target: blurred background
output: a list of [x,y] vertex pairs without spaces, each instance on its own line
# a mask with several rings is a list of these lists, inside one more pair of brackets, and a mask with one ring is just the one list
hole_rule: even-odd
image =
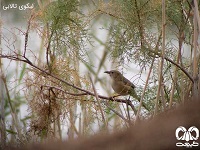
[[[1,38],[0,65],[0,91],[1,147],[10,144],[18,145],[33,142],[39,142],[51,139],[72,139],[78,137],[91,135],[101,131],[112,132],[130,127],[129,121],[135,121],[136,115],[130,106],[122,102],[108,100],[114,93],[111,87],[109,78],[103,71],[114,69],[119,71],[136,85],[136,90],[148,107],[148,110],[143,108],[140,110],[138,101],[127,96],[120,96],[121,100],[130,100],[138,111],[138,115],[143,119],[149,118],[183,102],[194,94],[195,89],[193,79],[198,73],[199,55],[197,22],[199,18],[194,13],[195,4],[190,0],[166,0],[164,4],[159,0],[63,0],[1,0],[0,34]],[[97,92],[98,95],[90,94]]]

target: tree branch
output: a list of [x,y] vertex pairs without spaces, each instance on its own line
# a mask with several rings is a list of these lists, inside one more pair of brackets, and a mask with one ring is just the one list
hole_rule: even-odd
[[[26,63],[32,67],[51,77],[52,77],[64,83],[69,86],[74,88],[82,92],[84,92],[79,94],[72,93],[68,93],[64,92],[67,94],[73,95],[75,96],[88,95],[95,96],[95,94],[87,90],[81,88],[60,78],[55,75],[52,74],[33,64],[29,59],[25,58],[21,55],[16,55],[18,56],[12,55],[6,55],[0,54],[0,57],[3,58],[4,58],[16,61],[20,61]],[[99,98],[106,100],[118,102],[127,104],[127,100],[121,99],[116,99],[112,97],[107,97],[102,95],[98,95]],[[128,100],[128,104],[130,105],[133,110],[134,108],[134,107],[130,100]],[[53,88],[57,88],[57,89],[59,88],[55,87]],[[61,90],[60,88],[59,90]]]
[[[185,69],[181,66],[169,58],[165,56],[164,55],[164,59],[167,61],[168,61],[179,68],[183,73],[184,71],[184,73],[194,84],[194,80],[192,76],[188,73],[186,69]],[[156,57],[157,54],[158,57],[156,58],[161,57],[161,55],[158,51],[154,51],[150,49],[149,50],[150,52],[154,53],[152,57]]]

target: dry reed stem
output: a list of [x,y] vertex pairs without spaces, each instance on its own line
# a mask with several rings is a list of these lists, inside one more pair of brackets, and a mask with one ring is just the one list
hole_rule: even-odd
[[[193,19],[194,28],[193,43],[193,77],[194,81],[193,88],[193,95],[196,99],[198,96],[198,73],[197,54],[198,54],[197,50],[198,40],[197,42],[198,38],[198,35],[197,24],[199,20],[199,15],[197,2],[198,1],[194,0],[194,8],[193,8],[195,12]],[[200,23],[199,24],[200,26]]]
[[162,76],[163,71],[162,73],[164,63],[165,53],[165,33],[166,21],[165,17],[166,13],[165,10],[166,12],[165,0],[162,0],[162,48],[161,61],[159,67],[159,73],[158,71],[159,77],[159,81],[157,93],[155,104],[155,110],[154,114],[156,115],[158,111],[158,103],[160,95],[161,88],[163,88],[163,74]]
[[136,117],[136,122],[138,120],[140,115],[142,104],[146,89],[147,88],[150,77],[152,71],[155,58],[153,58],[149,71],[147,77],[143,91],[140,99],[140,103],[138,109]]
[[108,124],[105,118],[105,116],[103,110],[101,106],[101,104],[99,100],[98,94],[97,93],[93,82],[90,76],[89,77],[90,81],[92,85],[93,90],[95,95],[95,97],[97,101],[100,111],[104,124],[106,127],[105,129],[107,129]]

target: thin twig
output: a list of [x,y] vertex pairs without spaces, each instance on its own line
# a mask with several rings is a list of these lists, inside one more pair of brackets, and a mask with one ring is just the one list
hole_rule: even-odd
[[[189,79],[194,83],[193,77],[188,73],[186,69],[185,69],[181,66],[169,58],[165,56],[164,55],[164,59],[167,61],[168,61],[179,68],[182,72],[184,72],[185,75],[188,76]],[[159,50],[154,51],[156,50],[148,49],[152,54],[153,52],[153,55],[150,54],[150,56],[157,58],[155,57],[159,58],[157,57],[162,57],[162,54],[157,51]]]
[[52,88],[60,91],[68,95],[77,96],[89,95],[85,92],[83,93],[74,93],[68,92],[58,87],[49,85],[41,85],[41,89],[43,87]]
[[140,100],[140,102],[136,117],[136,122],[139,118],[139,116],[141,109],[144,96],[148,83],[150,76],[152,71],[155,58],[153,58],[149,71],[149,73],[148,73],[146,81],[145,86],[142,93]]
[[166,101],[164,95],[164,88],[161,88],[161,100],[164,110],[165,112],[166,110]]
[[126,118],[116,111],[111,107],[109,106],[107,102],[104,104],[112,111],[117,115],[123,120],[128,123],[130,123],[129,120],[126,119]]
[[[137,111],[136,109],[130,100],[125,100],[126,104],[127,102],[128,104],[132,109],[136,117]],[[124,103],[123,101],[122,103]]]
[[160,89],[164,86],[162,85],[163,83],[163,77],[162,73],[163,75],[162,69],[163,71],[163,67],[165,55],[165,28],[166,24],[165,15],[166,11],[165,13],[165,0],[162,0],[162,48],[161,61],[159,67],[159,81],[157,93],[155,104],[155,115],[157,114],[158,108],[158,103],[160,95],[160,91],[163,89]]
[[[199,12],[197,12],[198,10],[198,6],[196,0],[192,1],[194,2],[194,8],[193,8],[195,12],[195,14],[193,20],[194,27],[193,36],[193,77],[194,81],[193,88],[193,93],[194,99],[197,99],[198,97],[198,64],[197,55],[198,51],[197,53],[198,37],[198,31],[197,26],[198,20],[196,19],[199,19]],[[200,26],[200,23],[199,24]]]
[[[30,60],[26,59],[24,59],[22,55],[15,56],[13,55],[6,55],[0,54],[1,59],[2,58],[6,58],[11,60],[20,61],[28,64],[32,67],[40,71],[44,74],[49,75],[49,76],[58,80],[69,86],[70,86],[78,90],[83,92],[87,95],[95,96],[95,94],[87,90],[81,88],[60,78],[55,75],[50,73],[39,67],[33,64]],[[127,100],[121,99],[115,99],[112,97],[107,97],[102,95],[98,95],[99,98],[111,101],[113,101],[127,104]],[[132,103],[128,101],[128,103],[131,107],[134,111],[135,109]]]
[[185,73],[186,77],[187,75],[189,79],[194,83],[193,77],[181,66],[169,58],[165,57],[164,58],[164,59],[170,62],[176,66]]
[[102,118],[106,127],[107,127],[107,122],[105,118],[104,113],[101,106],[98,95],[95,88],[94,84],[90,76],[89,77],[90,81],[92,85],[92,86],[95,96],[96,99],[101,113]]
[[139,10],[137,0],[135,0],[136,13],[138,20],[139,29],[140,41],[140,47],[143,47],[144,35],[144,29],[141,19],[140,12],[140,8]]
[[[147,76],[147,77],[144,89],[143,90],[142,94],[140,98],[140,102],[136,117],[136,122],[139,118],[139,117],[141,109],[144,96],[146,90],[150,77],[153,67],[154,61],[155,61],[155,57],[154,56],[150,67],[149,72]],[[162,36],[162,32],[161,32],[158,38],[155,49],[158,49],[160,41]]]
[[24,50],[23,57],[26,58],[26,54],[28,43],[28,37],[30,28],[31,22],[33,15],[31,15],[28,21],[28,24],[27,29],[25,35],[25,39]]
[[12,104],[11,99],[8,88],[6,81],[6,80],[5,76],[2,76],[2,78],[6,92],[7,98],[8,103],[11,111],[11,115],[14,122],[15,127],[17,131],[18,136],[20,141],[23,141],[23,136],[21,132],[22,131],[21,128],[19,121],[19,119],[15,109],[14,108]]
[[[177,82],[177,79],[178,67],[175,67],[173,78],[172,89],[170,95],[170,99],[169,106],[171,109],[173,100],[176,84]],[[177,57],[176,63],[179,64],[177,63],[181,62],[181,52],[183,41],[183,37],[182,39],[183,33],[183,32],[182,30],[180,34],[179,32],[179,51]]]
[[128,117],[129,122],[131,120],[130,117],[129,106],[128,108],[129,105],[127,101],[126,105]]
[[50,54],[51,50],[50,52],[51,42],[54,32],[54,29],[52,29],[52,31],[50,35],[49,35],[48,22],[47,24],[47,36],[49,37],[48,42],[48,44],[46,50],[46,59],[49,72],[51,73],[51,66],[49,60],[49,56],[51,56],[51,52]]
[[199,31],[200,31],[200,19],[198,7],[198,3],[197,0],[193,0],[194,4],[194,16],[196,20],[196,21],[198,24],[198,25],[199,29],[198,27]]

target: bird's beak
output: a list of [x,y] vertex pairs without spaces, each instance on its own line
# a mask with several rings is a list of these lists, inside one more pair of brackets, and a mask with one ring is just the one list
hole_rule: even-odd
[[110,71],[105,71],[104,73],[110,74]]

